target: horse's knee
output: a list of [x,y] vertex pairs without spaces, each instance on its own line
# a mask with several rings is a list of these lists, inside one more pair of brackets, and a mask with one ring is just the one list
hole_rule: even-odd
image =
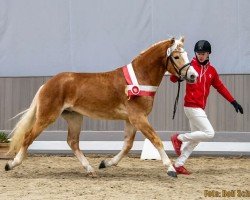
[[129,150],[132,148],[133,144],[133,142],[129,142],[131,143],[128,143],[127,148]]
[[126,147],[124,151],[124,154],[127,154],[131,149],[133,145],[133,142],[126,144]]
[[158,138],[156,139],[155,140],[153,144],[157,147],[155,148],[162,149],[163,148],[163,144],[161,140]]
[[68,144],[71,148],[72,149],[77,149],[79,145],[79,140],[74,139],[70,138],[67,138],[67,142]]
[[74,141],[68,138],[67,141],[68,144],[71,148],[73,146],[74,142]]

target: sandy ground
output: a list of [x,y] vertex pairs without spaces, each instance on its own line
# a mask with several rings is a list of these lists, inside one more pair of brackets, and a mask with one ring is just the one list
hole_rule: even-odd
[[[87,199],[96,200],[103,199],[107,200],[111,199],[128,200],[132,199],[141,200],[162,199],[166,200],[170,199],[193,199],[250,199],[250,158],[244,158],[202,157],[193,157],[188,160],[186,167],[194,173],[189,176],[179,175],[176,180],[166,175],[166,171],[160,161],[155,161],[151,160],[143,161],[134,155],[123,159],[118,166],[104,169],[98,170],[99,163],[104,159],[110,157],[106,155],[87,155],[90,162],[96,169],[99,176],[96,178],[87,177],[85,172],[76,158],[69,156],[65,157],[59,156],[33,156],[27,158],[22,165],[11,171],[5,172],[4,167],[7,160],[0,160],[0,200],[25,199],[31,200],[40,199],[58,199],[62,200],[67,199]],[[231,191],[235,191],[234,197],[219,197],[217,198],[205,197],[205,193],[212,195],[214,192],[220,195],[224,195],[224,190]],[[243,197],[244,195],[249,197]]]

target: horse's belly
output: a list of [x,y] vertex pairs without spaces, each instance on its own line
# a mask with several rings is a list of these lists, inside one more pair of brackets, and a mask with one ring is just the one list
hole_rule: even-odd
[[91,118],[104,119],[117,120],[121,119],[124,120],[128,118],[128,114],[124,106],[123,106],[120,105],[113,108],[106,108],[108,107],[98,108],[98,109],[94,107],[94,108],[87,107],[85,108],[71,108],[75,111],[82,114],[82,115],[87,116]]

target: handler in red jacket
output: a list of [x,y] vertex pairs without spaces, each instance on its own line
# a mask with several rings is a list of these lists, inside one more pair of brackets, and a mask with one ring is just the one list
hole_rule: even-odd
[[[199,75],[196,82],[192,84],[187,82],[186,87],[186,94],[184,100],[184,111],[186,115],[189,120],[191,131],[190,133],[180,134],[176,134],[171,137],[172,144],[177,155],[179,156],[175,162],[174,166],[178,174],[184,174],[188,175],[190,174],[184,167],[185,162],[191,154],[195,147],[202,141],[206,141],[214,137],[215,132],[211,124],[208,119],[206,114],[204,110],[209,93],[211,85],[227,100],[233,105],[236,111],[243,114],[243,110],[224,85],[220,79],[218,74],[215,68],[210,64],[209,59],[209,55],[211,52],[211,46],[209,42],[205,40],[199,40],[195,45],[194,50],[196,57],[193,58],[191,64]],[[169,79],[173,82],[181,81],[176,76],[172,75]],[[187,142],[182,151],[181,152],[181,147],[183,142]]]

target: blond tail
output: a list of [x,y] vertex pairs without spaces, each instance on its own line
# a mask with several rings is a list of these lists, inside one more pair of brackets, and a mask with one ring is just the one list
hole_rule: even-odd
[[41,86],[37,92],[29,108],[22,116],[20,120],[18,122],[13,130],[10,135],[12,135],[10,145],[9,152],[7,153],[15,153],[19,151],[24,140],[25,136],[25,134],[31,130],[34,124],[36,117],[37,103],[38,95],[40,91],[43,86]]

